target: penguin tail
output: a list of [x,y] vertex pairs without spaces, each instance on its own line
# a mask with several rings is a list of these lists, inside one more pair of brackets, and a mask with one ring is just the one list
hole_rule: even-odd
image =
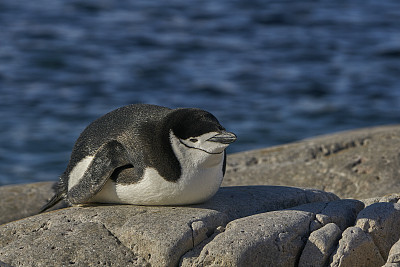
[[46,204],[40,209],[39,213],[43,213],[44,212],[58,203],[63,199],[64,199],[66,195],[66,191],[63,188],[62,184],[58,184],[55,195],[49,200],[47,204]]

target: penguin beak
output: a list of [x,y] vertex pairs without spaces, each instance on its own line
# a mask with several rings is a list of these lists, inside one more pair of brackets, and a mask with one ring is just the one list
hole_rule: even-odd
[[222,132],[208,139],[207,141],[215,142],[225,144],[230,144],[236,141],[237,138],[236,135],[230,132],[224,131],[222,131]]

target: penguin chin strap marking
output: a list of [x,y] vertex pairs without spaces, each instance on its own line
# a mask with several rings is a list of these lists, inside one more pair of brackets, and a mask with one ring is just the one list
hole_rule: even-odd
[[214,152],[209,152],[203,149],[195,147],[192,147],[188,145],[183,142],[182,141],[180,138],[178,138],[179,142],[188,148],[190,148],[200,150],[207,153],[207,154],[216,155],[221,154],[225,151],[218,152],[212,153]]

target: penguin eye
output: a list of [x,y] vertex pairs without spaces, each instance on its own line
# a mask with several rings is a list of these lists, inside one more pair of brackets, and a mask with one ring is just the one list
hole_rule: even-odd
[[188,140],[194,143],[198,141],[199,140],[195,138],[191,138],[191,139]]

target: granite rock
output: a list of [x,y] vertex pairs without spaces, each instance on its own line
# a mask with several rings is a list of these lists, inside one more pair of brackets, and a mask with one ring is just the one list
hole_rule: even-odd
[[298,267],[311,267],[326,266],[328,262],[329,257],[334,250],[337,243],[341,236],[342,232],[338,226],[334,223],[328,223],[321,228],[312,232],[308,238],[307,242],[302,252],[299,263]]
[[385,262],[380,253],[371,236],[363,231],[358,227],[349,227],[343,232],[342,237],[339,242],[339,246],[333,256],[332,263],[329,265],[332,267],[346,266],[359,267],[371,267],[382,266]]
[[394,193],[400,193],[400,155],[399,151],[400,135],[400,125],[394,125],[348,131],[304,140],[295,143],[229,155],[227,162],[227,170],[222,186],[245,185],[265,185],[269,184],[302,187],[314,188],[332,192],[342,198],[364,199]]
[[399,267],[400,265],[400,238],[392,247],[389,253],[389,255],[386,264],[385,263],[384,267],[395,267],[395,266]]
[[356,226],[358,227],[371,236],[379,250],[382,257],[386,259],[392,246],[400,239],[400,203],[384,202],[380,202],[371,205],[362,210],[358,215]]
[[[334,195],[326,192],[310,189],[293,188],[278,186],[250,186],[246,187],[231,187],[221,188],[215,197],[203,204],[181,207],[151,207],[127,205],[110,205],[79,207],[73,207],[50,212],[11,222],[0,227],[0,260],[11,265],[22,266],[28,266],[34,259],[37,266],[49,266],[59,263],[70,265],[77,263],[88,266],[99,264],[122,266],[140,266],[144,265],[163,266],[176,266],[182,255],[215,233],[219,227],[223,227],[231,221],[235,222],[239,218],[250,218],[256,214],[270,216],[270,211],[285,209],[290,207],[315,201],[331,201],[339,199]],[[308,222],[301,227],[308,230]],[[299,213],[310,214],[292,210],[292,214]],[[115,256],[109,258],[110,253]]]
[[290,210],[283,210],[259,214],[236,220],[228,223],[224,232],[216,236],[211,242],[204,246],[197,258],[192,257],[187,259],[184,255],[180,266],[295,266],[304,245],[304,239],[309,233],[309,228],[308,226],[312,219],[312,214],[307,212]]
[[[40,209],[50,198],[54,193],[54,186],[57,184],[53,182],[40,182],[36,183],[17,185],[0,186],[0,225],[4,223],[20,219],[37,214]],[[65,206],[65,203],[61,203],[53,208],[53,210]]]
[[313,221],[310,225],[312,231],[316,230],[322,226],[332,222],[336,224],[343,231],[348,227],[354,225],[358,214],[364,207],[364,205],[361,201],[349,199],[339,200],[328,202],[322,202],[316,203],[312,205],[306,204],[292,208],[293,209],[311,212],[316,216]]

